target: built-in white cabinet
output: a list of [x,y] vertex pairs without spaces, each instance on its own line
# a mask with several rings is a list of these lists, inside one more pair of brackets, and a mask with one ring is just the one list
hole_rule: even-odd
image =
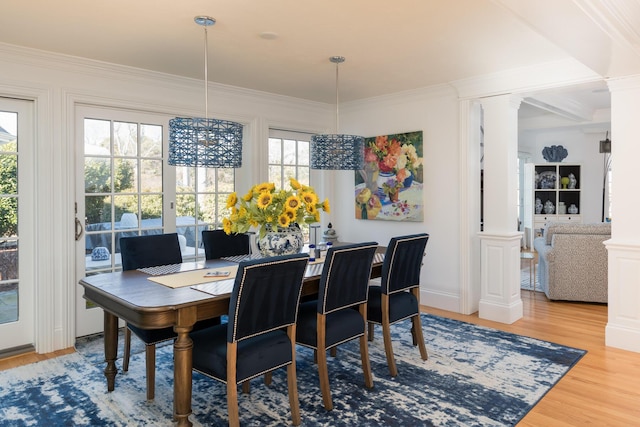
[[581,203],[581,166],[574,164],[553,163],[537,164],[525,164],[524,189],[524,228],[526,235],[526,243],[528,247],[532,246],[533,239],[540,234],[546,223],[553,221],[582,223],[582,217],[580,213]]

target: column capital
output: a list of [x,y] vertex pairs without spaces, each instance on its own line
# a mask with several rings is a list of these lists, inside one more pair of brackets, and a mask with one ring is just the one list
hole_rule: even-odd
[[511,108],[517,110],[522,102],[522,97],[512,94],[502,94],[504,95],[490,96],[492,97],[480,98],[479,100],[481,104],[484,109],[495,107],[503,106]]

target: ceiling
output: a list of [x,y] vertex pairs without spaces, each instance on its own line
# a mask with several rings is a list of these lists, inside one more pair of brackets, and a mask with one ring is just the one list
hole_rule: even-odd
[[[533,14],[528,3],[539,3],[542,11],[550,0],[531,2],[526,0],[404,0],[400,3],[386,0],[197,0],[120,0],[98,1],[76,0],[4,0],[0,20],[0,42],[198,79],[204,79],[204,31],[193,20],[196,15],[212,15],[218,22],[208,29],[209,81],[328,103],[335,103],[335,65],[329,62],[329,56],[345,56],[347,61],[340,66],[340,102],[357,100],[446,83],[503,70],[575,57],[578,44],[558,39],[558,35],[544,26],[546,16]],[[587,31],[595,24],[573,21],[574,32]],[[575,8],[564,13],[575,14]]]

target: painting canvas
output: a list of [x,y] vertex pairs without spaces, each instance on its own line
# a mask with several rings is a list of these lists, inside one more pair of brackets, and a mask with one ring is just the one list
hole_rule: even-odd
[[385,135],[365,138],[365,165],[363,170],[356,171],[355,178],[355,215],[357,219],[370,220],[405,221],[423,222],[423,131],[415,131],[406,133]]

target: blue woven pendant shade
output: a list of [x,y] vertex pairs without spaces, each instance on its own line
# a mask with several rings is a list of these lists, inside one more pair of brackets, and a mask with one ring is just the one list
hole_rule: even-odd
[[311,151],[311,163],[310,167],[313,169],[338,170],[360,170],[364,168],[364,138],[360,136],[340,134],[321,134],[312,136],[310,145]]
[[232,168],[242,167],[242,142],[243,126],[239,123],[215,119],[195,118],[174,118],[169,121],[169,154],[168,165],[185,166]]
[[342,134],[338,134],[339,120],[339,103],[338,68],[339,64],[345,61],[345,58],[340,56],[334,56],[329,58],[330,62],[336,64],[336,134],[323,134],[313,135],[310,142],[310,169],[339,170],[360,170],[364,168],[364,138],[361,136]]
[[204,28],[204,66],[205,118],[185,118],[177,117],[169,121],[169,148],[168,165],[180,166],[226,168],[237,168],[242,166],[242,145],[243,127],[240,123],[209,118],[208,109],[208,46],[207,27],[215,24],[217,20],[208,16],[196,16],[193,21]]

